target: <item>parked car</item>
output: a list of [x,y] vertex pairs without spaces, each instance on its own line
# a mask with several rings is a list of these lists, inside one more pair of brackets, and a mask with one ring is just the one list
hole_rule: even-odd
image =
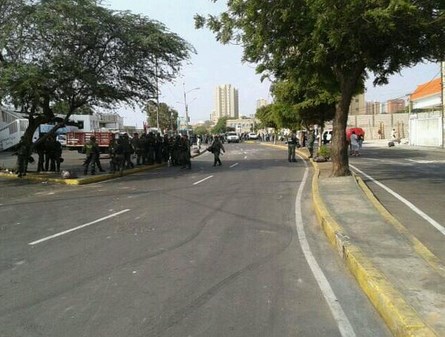
[[226,138],[228,143],[235,142],[235,143],[239,143],[240,139],[239,135],[235,132],[231,132],[233,131],[229,132],[228,131]]
[[252,132],[251,131],[248,135],[248,139],[251,140],[256,140],[258,139],[258,135]]

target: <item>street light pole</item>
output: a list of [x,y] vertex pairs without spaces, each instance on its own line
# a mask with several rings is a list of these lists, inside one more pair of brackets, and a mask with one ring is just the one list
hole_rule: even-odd
[[155,68],[156,86],[156,95],[157,113],[156,117],[157,127],[157,132],[160,132],[159,127],[159,108],[160,110],[159,101],[159,91],[158,74],[158,62],[156,57]]
[[189,126],[189,120],[188,109],[187,98],[187,94],[195,90],[199,90],[200,88],[198,87],[191,89],[187,91],[185,89],[185,83],[183,83],[183,94],[184,98],[185,112],[186,126],[187,130],[187,134],[188,134]]

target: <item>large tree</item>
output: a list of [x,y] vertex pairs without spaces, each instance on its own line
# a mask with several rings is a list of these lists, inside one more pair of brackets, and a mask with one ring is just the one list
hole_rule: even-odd
[[3,17],[0,22],[0,96],[4,104],[12,104],[28,116],[29,126],[24,136],[29,142],[38,125],[54,120],[56,114],[55,107],[60,107],[66,114],[65,122],[73,112],[90,107],[102,107],[111,108],[123,104],[144,106],[148,100],[156,95],[158,82],[171,81],[178,73],[183,61],[190,57],[193,47],[177,35],[172,33],[163,25],[146,17],[125,11],[114,11],[101,6],[101,0],[46,0],[42,1],[22,0],[3,0],[0,6],[8,11],[2,12]]
[[244,60],[258,64],[257,71],[280,80],[294,79],[298,78],[303,81],[311,81],[315,78],[326,90],[340,94],[333,124],[334,130],[332,154],[333,168],[332,175],[339,176],[350,174],[348,162],[347,140],[345,132],[350,102],[353,95],[361,90],[368,71],[376,76],[375,84],[385,84],[388,80],[388,76],[424,60],[434,61],[443,59],[445,47],[443,43],[445,36],[445,21],[443,0],[297,0],[276,0],[272,1],[254,0],[232,0],[227,3],[228,10],[219,16],[196,16],[195,23],[198,28],[206,26],[216,33],[216,38],[224,44],[234,40],[244,46]]

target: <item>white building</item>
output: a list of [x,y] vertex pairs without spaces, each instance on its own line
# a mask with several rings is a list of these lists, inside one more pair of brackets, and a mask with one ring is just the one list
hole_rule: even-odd
[[436,109],[440,109],[442,105],[441,96],[441,78],[438,78],[431,81],[418,85],[416,89],[410,96],[410,103],[413,110],[425,109],[432,110]]
[[238,134],[247,133],[254,131],[256,124],[257,126],[260,122],[261,121],[255,118],[249,118],[243,117],[245,118],[231,119],[226,121],[226,126],[229,127],[234,128],[235,130]]
[[418,85],[415,91],[410,96],[410,103],[409,136],[409,142],[411,145],[424,146],[439,146],[444,147],[445,126],[443,118],[442,97],[442,78],[438,78],[431,81]]
[[239,99],[238,90],[229,84],[217,86],[215,92],[215,109],[212,115],[212,120],[215,124],[218,120],[218,119],[223,117],[238,118],[239,116]]

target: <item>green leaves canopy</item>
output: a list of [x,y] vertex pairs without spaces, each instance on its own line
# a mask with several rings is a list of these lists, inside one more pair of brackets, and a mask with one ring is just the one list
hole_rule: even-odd
[[67,118],[78,109],[85,106],[114,107],[121,103],[132,105],[143,105],[156,94],[157,81],[170,81],[177,75],[183,61],[189,58],[190,53],[194,52],[193,47],[174,33],[169,32],[165,26],[144,16],[132,14],[128,12],[114,11],[102,7],[100,1],[90,0],[47,0],[43,1],[20,0],[4,0],[1,5],[5,10],[5,14],[0,22],[0,86],[3,103],[12,104],[28,114],[30,123],[28,139],[39,124],[47,122],[54,118],[54,105],[63,105],[67,111]]

